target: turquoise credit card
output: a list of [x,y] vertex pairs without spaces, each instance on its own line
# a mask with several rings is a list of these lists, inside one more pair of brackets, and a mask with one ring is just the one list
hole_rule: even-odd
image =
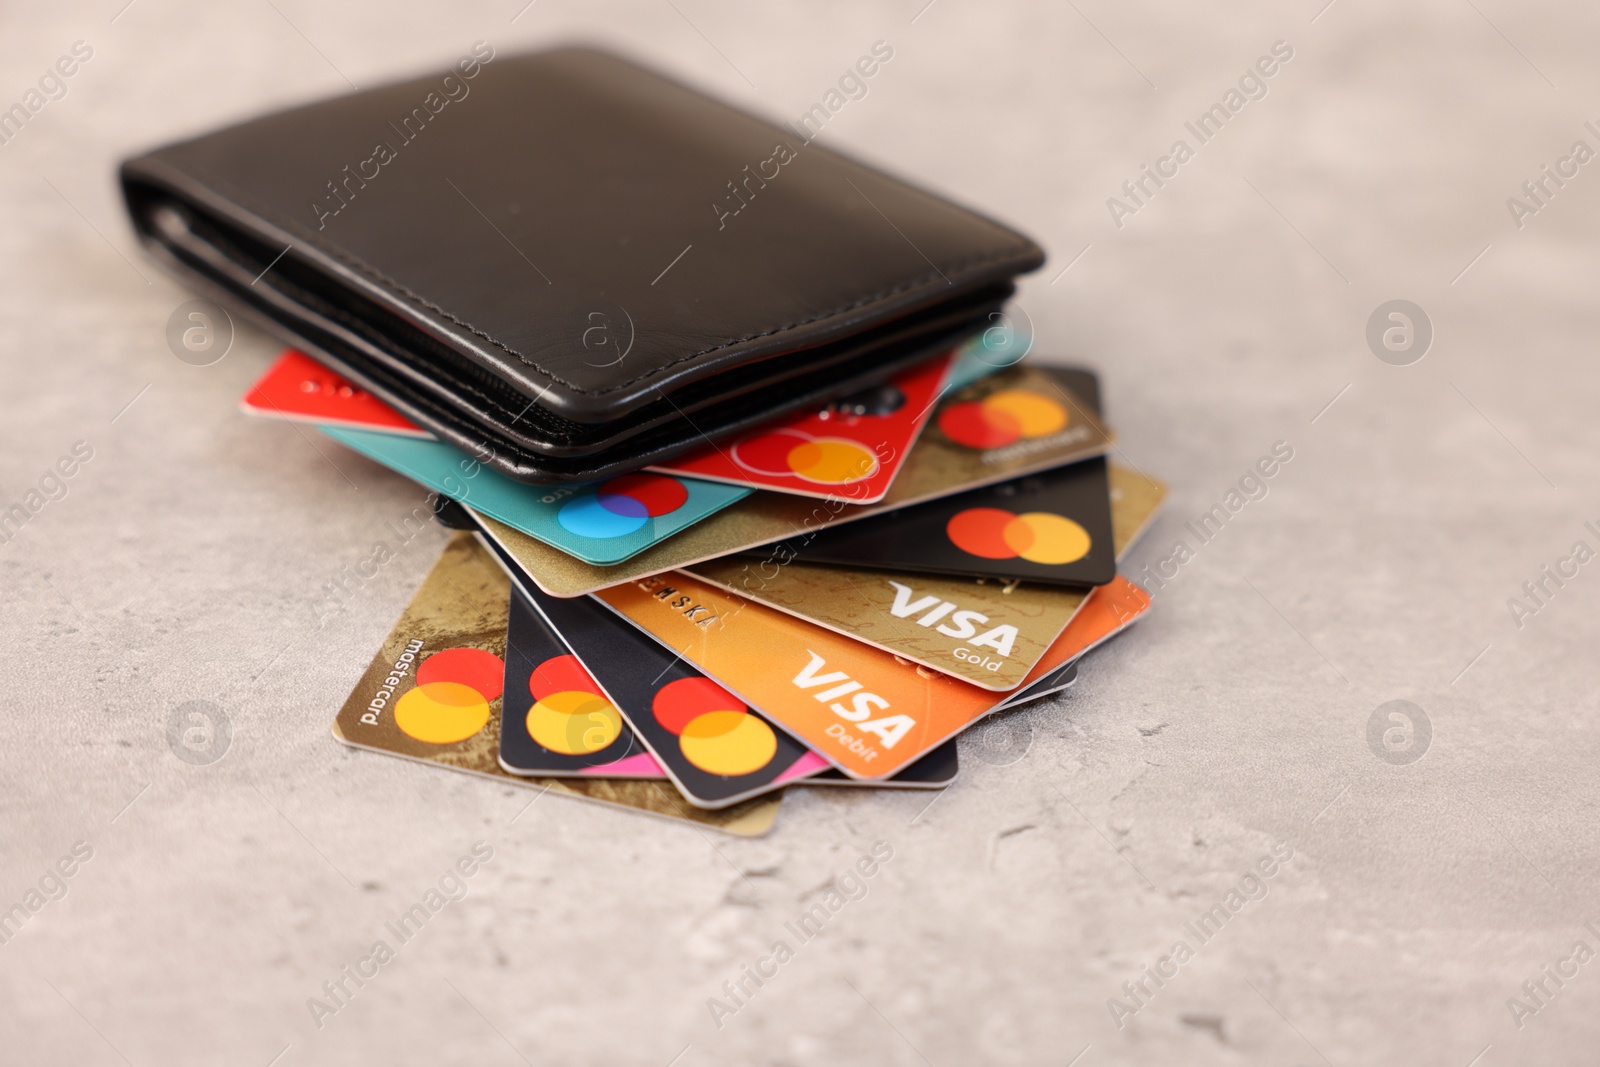
[[601,566],[616,565],[752,493],[749,488],[645,471],[581,485],[548,486],[525,484],[496,473],[461,450],[439,441],[324,425],[319,427],[329,437],[433,490],[464,503],[586,563]]
[[948,373],[943,390],[945,394],[953,393],[981,379],[1018,363],[1031,350],[1031,337],[1019,337],[1017,331],[1008,326],[994,326],[975,336],[962,346]]

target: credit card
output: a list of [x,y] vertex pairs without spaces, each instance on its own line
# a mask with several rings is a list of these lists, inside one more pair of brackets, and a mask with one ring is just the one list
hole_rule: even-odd
[[648,750],[639,742],[618,711],[572,651],[515,587],[510,598],[499,757],[500,766],[514,774],[659,779],[667,775]]
[[953,783],[959,775],[960,767],[957,742],[953,739],[934,749],[891,778],[877,781],[862,781],[849,777],[831,766],[821,773],[796,782],[795,785],[915,789],[942,789]]
[[[432,436],[383,401],[306,354],[294,349],[286,349],[241,400],[241,408],[249,414],[402,434],[427,438]],[[1014,353],[999,352],[985,342],[985,335],[979,335],[947,357],[951,363],[942,387],[945,392],[956,391],[1017,361]]]
[[752,551],[795,561],[870,567],[894,566],[902,570],[1083,587],[1105,584],[1115,573],[1109,479],[1106,459],[1102,456],[925,503]]
[[303,353],[290,348],[282,354],[241,400],[241,408],[249,414],[358,429],[364,429],[424,438],[432,437],[380,399]]
[[[675,572],[600,591],[596,597],[745,701],[757,707],[852,778],[881,779],[894,774],[995,708],[994,694],[762,605],[747,601],[685,573]],[[1095,591],[1025,681],[1041,677],[1131,623],[1149,607],[1149,596],[1120,576]]]
[[[955,441],[931,424],[919,438],[885,498],[875,505],[852,505],[772,493],[758,493],[614,566],[592,566],[527,536],[489,515],[480,525],[545,592],[566,598],[773,542],[788,539],[831,524],[847,522],[1104,453],[1110,441],[1091,409],[1064,385],[1074,372],[1020,365],[984,379],[942,400],[934,419],[950,405],[977,403],[996,393],[1024,394],[1059,406],[1066,420],[1056,431],[986,449]],[[1028,424],[1035,429],[1055,423],[1037,419]],[[1015,398],[1005,402],[1020,410],[1027,407]],[[486,514],[466,498],[469,509]]]
[[712,680],[590,598],[555,598],[532,589],[529,602],[554,627],[599,684],[610,706],[620,710],[633,730],[690,803],[706,808],[719,808],[769,792],[790,781],[826,770],[827,762]]
[[780,799],[773,795],[715,812],[685,806],[666,783],[607,779],[522,778],[508,773],[498,763],[500,715],[510,583],[501,569],[469,534],[458,534],[451,540],[339,712],[331,730],[337,739],[349,745],[514,784],[540,786],[553,792],[748,836],[763,834],[774,824]]
[[946,380],[944,391],[948,393],[960,390],[983,378],[1014,365],[1026,356],[1031,348],[1031,336],[1024,339],[1005,326],[1006,313],[991,313],[991,322],[1000,329],[992,327],[973,337],[959,348]]
[[[548,692],[575,692],[604,702],[604,707],[577,706],[578,714],[599,712],[603,719],[550,724],[569,728],[551,731],[557,739],[551,746],[577,750],[590,747],[602,737],[592,736],[583,744],[583,733],[597,726],[605,727],[606,709],[616,708],[561,636],[527,599],[526,590],[534,588],[501,553],[495,557],[511,578],[513,589],[508,637],[506,693],[502,702],[501,765],[511,773],[652,779],[669,779],[666,768],[641,744],[624,716],[620,756],[613,763],[605,760],[617,752],[562,754],[534,741],[528,715],[519,706],[525,702],[531,714],[534,695],[544,701]],[[872,784],[884,787],[916,789],[941,788],[953,782],[960,768],[953,740],[921,759],[891,779]],[[796,784],[859,785],[810,752],[781,776],[784,782]],[[553,701],[557,705],[583,705],[584,701],[571,697]],[[527,702],[515,699],[520,687],[531,693]],[[632,628],[607,612],[614,625]],[[660,654],[660,645],[652,642],[652,655]]]
[[684,530],[751,494],[748,488],[653,473],[633,473],[586,485],[543,486],[521,483],[497,473],[459,449],[439,441],[415,439],[390,434],[325,426],[320,429],[331,438],[435,491],[459,501],[567,555],[595,566],[615,565]]
[[[287,348],[241,400],[241,408],[249,414],[426,437],[432,436],[383,401],[306,354]],[[979,335],[951,354],[942,392],[954,392],[1018,361],[1016,345],[996,347],[986,343],[987,334]]]
[[[531,604],[514,578],[507,652],[506,690],[503,696],[500,764],[513,774],[619,778],[666,779],[670,776],[624,721],[611,745],[600,744],[612,730],[616,708],[554,629]],[[846,777],[813,752],[796,761],[781,778],[784,783],[920,789],[942,788],[952,783],[960,772],[956,743],[951,740],[884,782],[862,783]],[[607,611],[612,624],[637,632]],[[521,688],[530,692],[526,700],[517,695]],[[546,744],[533,739],[536,731]],[[536,702],[546,706],[535,712]],[[651,641],[655,653],[661,647]]]
[[[659,770],[697,807],[717,809],[772,791],[789,782],[828,770],[827,762],[653,640],[589,598],[560,599],[539,592],[491,542],[486,545],[511,581],[511,633],[515,633],[522,612],[534,614],[538,625],[523,628],[540,636],[539,654],[551,653],[549,676],[529,678],[529,688],[555,691],[532,702],[526,728],[543,748],[605,750],[628,760],[643,751],[650,763],[635,762],[638,777],[655,777],[648,771]],[[615,751],[623,743],[635,746],[627,752]]]
[[[984,688],[1003,692],[1013,690],[1022,682],[1087,598],[1085,591],[1038,584],[795,562],[783,566],[738,556],[697,563],[685,570],[722,588]],[[1111,466],[1112,541],[1119,558],[1153,520],[1166,493],[1165,486],[1127,468]]]
[[783,421],[729,441],[719,442],[650,469],[656,471],[856,504],[872,504],[884,498],[929,417],[953,359],[953,352],[916,366],[885,383],[837,400],[820,411]]
[[997,706],[996,711],[1014,707],[1062,692],[1076,683],[1078,675],[1077,661],[1073,661],[1009,695]]

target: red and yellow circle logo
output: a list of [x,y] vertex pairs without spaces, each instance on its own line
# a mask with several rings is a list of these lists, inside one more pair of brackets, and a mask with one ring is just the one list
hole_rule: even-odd
[[575,656],[568,654],[543,661],[529,675],[529,690],[535,701],[526,716],[526,728],[534,741],[549,751],[571,756],[588,755],[608,747],[620,736],[623,725],[621,715]]
[[1018,514],[1000,508],[980,507],[963,510],[949,520],[946,527],[947,536],[957,548],[977,557],[997,560],[1019,558],[1038,564],[1057,565],[1073,563],[1087,555],[1091,547],[1091,537],[1080,524],[1057,514],[1042,512]]
[[472,647],[459,647],[434,653],[419,665],[416,672],[417,685],[395,702],[395,724],[408,736],[425,743],[440,745],[460,742],[478,733],[489,722],[491,702],[500,696],[503,688],[504,661],[492,653]]
[[1044,437],[1064,429],[1071,422],[1067,408],[1054,398],[1025,390],[1012,389],[999,391],[979,401],[962,402],[945,407],[938,415],[938,426],[952,441],[976,449],[991,449],[1013,444],[1020,440]]
[[733,446],[731,457],[738,466],[752,473],[767,475],[792,475],[816,484],[831,485],[851,484],[870,477],[878,471],[878,460],[872,450],[856,441],[840,437],[816,437],[796,430],[778,430],[742,439]]
[[685,758],[696,767],[710,774],[730,776],[752,773],[767,765],[776,754],[777,740],[772,728],[760,718],[749,714],[747,706],[735,696],[710,679],[696,676],[674,680],[658,690],[652,702],[652,711],[658,723],[677,737]]

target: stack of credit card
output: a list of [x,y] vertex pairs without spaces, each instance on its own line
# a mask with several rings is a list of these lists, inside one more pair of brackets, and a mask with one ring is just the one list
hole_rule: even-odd
[[1087,369],[1005,361],[975,341],[872,389],[660,465],[591,484],[552,486],[519,483],[414,426],[382,402],[300,352],[287,351],[242,400],[248,414],[313,423],[324,435],[431,490],[436,518],[457,531],[335,719],[334,736],[350,745],[748,836],[767,831],[787,786],[943,789],[958,776],[956,737],[981,719],[1072,686],[1080,656],[1140,619],[1150,598],[1116,571],[1119,560],[1157,512],[1167,490],[1147,475],[1111,462],[1097,376]]

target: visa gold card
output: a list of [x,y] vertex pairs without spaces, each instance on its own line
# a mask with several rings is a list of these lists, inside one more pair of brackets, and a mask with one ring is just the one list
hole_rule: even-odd
[[[793,562],[785,565],[736,557],[706,561],[685,569],[691,574],[738,594],[989,690],[1011,691],[1021,684],[1084,603],[1088,592],[1026,583]],[[1110,469],[1113,541],[1119,559],[1149,524],[1167,493],[1164,485],[1113,463]]]

